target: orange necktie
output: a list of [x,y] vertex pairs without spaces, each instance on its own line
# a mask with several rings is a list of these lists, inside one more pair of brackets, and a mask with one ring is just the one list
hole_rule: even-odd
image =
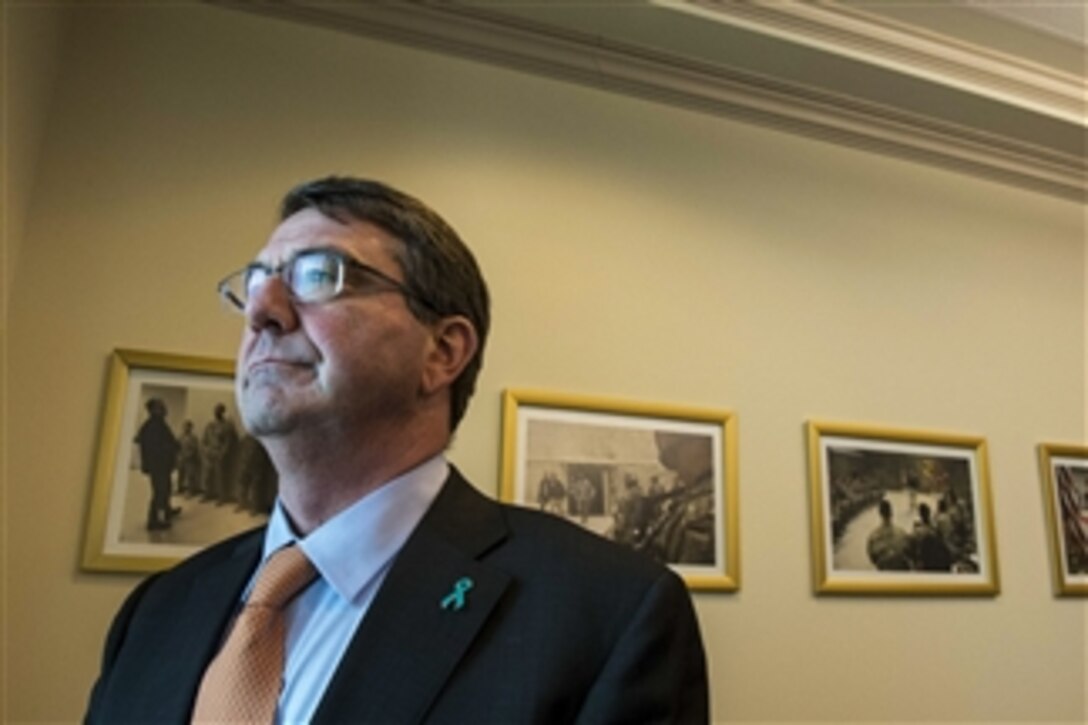
[[197,697],[192,722],[209,723],[269,723],[273,721],[282,684],[285,630],[284,607],[315,578],[316,570],[298,546],[289,545],[273,554],[262,569],[242,610],[237,617],[230,634],[222,648],[206,669]]

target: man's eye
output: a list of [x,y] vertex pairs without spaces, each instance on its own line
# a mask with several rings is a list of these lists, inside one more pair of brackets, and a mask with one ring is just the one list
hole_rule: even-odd
[[320,254],[313,254],[297,258],[291,271],[291,285],[296,296],[304,300],[315,300],[335,293],[340,276],[339,262],[335,258]]
[[336,277],[332,270],[321,268],[310,268],[304,270],[299,281],[305,284],[312,286],[330,284],[334,282]]

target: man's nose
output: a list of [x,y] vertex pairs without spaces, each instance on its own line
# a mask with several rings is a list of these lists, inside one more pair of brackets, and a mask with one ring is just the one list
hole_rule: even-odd
[[248,325],[254,330],[268,330],[279,333],[288,332],[298,326],[298,315],[288,288],[281,276],[273,275],[250,291],[245,308],[245,314]]

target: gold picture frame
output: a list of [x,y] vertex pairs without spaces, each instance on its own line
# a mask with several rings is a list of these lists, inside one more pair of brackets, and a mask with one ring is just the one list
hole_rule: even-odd
[[673,568],[692,590],[736,591],[740,586],[737,419],[731,411],[650,403],[511,388],[503,393],[503,435],[500,497],[503,501],[547,510],[632,549],[643,551]]
[[1061,596],[1088,596],[1088,447],[1069,444],[1041,443],[1038,449],[1047,519],[1055,593]]
[[[111,355],[81,561],[82,568],[89,571],[146,572],[162,570],[216,541],[265,522],[275,489],[275,473],[258,443],[238,431],[233,389],[234,362],[229,360],[117,348]],[[147,459],[165,460],[164,446],[175,452],[174,463],[164,472],[165,463],[152,464],[141,460],[143,430],[151,422],[153,405],[165,415],[165,429],[159,425],[156,447],[148,449]],[[159,504],[164,474],[168,483],[165,511]],[[162,445],[162,430],[169,430],[176,444]],[[149,470],[159,471],[157,481]]]
[[806,426],[812,537],[814,590],[819,594],[998,595],[1000,588],[986,440],[977,436],[809,420]]

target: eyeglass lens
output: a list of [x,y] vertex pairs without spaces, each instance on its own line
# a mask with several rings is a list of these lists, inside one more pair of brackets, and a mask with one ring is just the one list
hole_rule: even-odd
[[[330,299],[340,292],[344,276],[344,261],[337,255],[321,249],[310,252],[304,252],[287,261],[282,268],[282,274],[284,281],[298,300],[305,302],[314,302]],[[246,297],[251,297],[276,272],[264,265],[254,264],[247,268],[245,284]]]

